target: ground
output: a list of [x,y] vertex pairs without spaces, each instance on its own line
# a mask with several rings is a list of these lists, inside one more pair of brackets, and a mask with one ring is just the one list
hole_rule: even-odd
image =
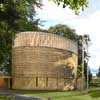
[[37,97],[30,96],[16,93],[9,91],[11,90],[4,89],[0,89],[0,100],[43,100],[41,98]]
[[15,93],[22,94],[30,96],[44,98],[46,100],[47,100],[48,96],[49,98],[50,96],[51,100],[100,100],[100,87],[96,88],[91,88],[89,89],[89,93],[87,94],[83,94],[83,92],[81,91],[69,91],[65,92],[55,91],[36,91],[30,90],[32,91],[20,90],[9,90],[13,93]]

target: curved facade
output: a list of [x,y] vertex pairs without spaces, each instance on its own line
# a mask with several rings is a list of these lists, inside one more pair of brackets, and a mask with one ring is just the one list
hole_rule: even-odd
[[12,54],[12,59],[13,61],[12,66],[13,86],[11,86],[15,89],[30,89],[41,90],[39,89],[46,90],[63,90],[74,89],[76,84],[75,85],[76,81],[77,74],[76,76],[77,66],[77,44],[76,42],[54,34],[39,32],[20,32],[22,33],[18,33],[14,41],[13,49]]

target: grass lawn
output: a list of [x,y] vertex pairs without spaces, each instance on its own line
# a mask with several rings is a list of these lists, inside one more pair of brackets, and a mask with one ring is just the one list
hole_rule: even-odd
[[91,88],[90,90],[89,88],[89,93],[87,94],[82,94],[82,92],[80,91],[70,91],[66,92],[52,91],[36,91],[30,90],[32,91],[26,90],[10,90],[14,93],[18,93],[26,95],[32,95],[30,96],[40,97],[46,99],[49,97],[51,97],[51,100],[100,100],[100,88]]
[[0,100],[16,100],[14,98],[2,95],[0,95]]

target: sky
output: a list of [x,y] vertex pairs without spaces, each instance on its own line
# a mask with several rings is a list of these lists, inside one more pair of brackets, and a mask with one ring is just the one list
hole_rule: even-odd
[[87,8],[85,8],[85,10],[80,12],[79,16],[75,15],[74,11],[73,11],[67,7],[65,8],[60,7],[62,6],[58,6],[53,2],[49,0],[43,0],[43,5],[42,9],[37,9],[37,17],[44,21],[42,28],[44,29],[48,29],[51,26],[53,26],[57,24],[65,24],[69,26],[71,28],[75,29],[77,34],[81,35],[88,34],[89,34],[91,41],[90,45],[89,46],[89,53],[91,57],[90,56],[89,62],[89,66],[91,70],[94,76],[96,74],[100,65],[100,44],[99,46],[100,42],[100,35],[99,31],[100,33],[99,27],[100,29],[100,0],[89,0],[89,4]]

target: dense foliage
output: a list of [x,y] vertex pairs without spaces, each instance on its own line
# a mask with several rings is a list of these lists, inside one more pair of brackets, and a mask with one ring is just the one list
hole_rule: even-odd
[[70,9],[71,9],[75,11],[76,14],[78,14],[80,9],[83,10],[84,10],[84,8],[88,6],[88,0],[52,0],[58,5],[62,5],[64,9],[67,5]]
[[99,79],[100,78],[100,65],[97,73],[96,75]]
[[16,32],[17,34],[17,31],[25,31],[38,30],[39,19],[36,19],[35,16],[36,13],[35,8],[38,7],[40,8],[41,6],[40,0],[0,0],[0,70],[6,72],[10,72],[11,70],[11,55],[12,41],[15,35]]
[[[84,74],[85,80],[87,80],[87,67],[89,67],[88,64],[87,60],[88,60],[89,59],[88,55],[89,57],[87,50],[86,49],[88,48],[85,48],[83,46],[83,38],[82,40],[83,36],[81,35],[79,35],[78,38],[78,77],[81,77],[82,75],[82,69],[83,65],[82,67],[82,61],[83,57],[82,56],[82,51],[83,53],[84,52]],[[88,78],[89,82],[89,84],[92,79],[92,74],[90,70],[90,68],[88,68],[89,73],[88,71],[89,80]],[[88,42],[89,44],[90,40],[89,38],[87,42]],[[84,49],[85,50],[83,52],[83,49],[84,48]],[[87,43],[87,45],[88,45],[88,44]],[[87,59],[87,58],[88,58],[88,59]]]
[[69,39],[76,40],[77,40],[78,35],[76,34],[74,29],[69,28],[67,25],[59,24],[54,26],[53,26],[48,29],[48,32],[52,33],[63,36]]

